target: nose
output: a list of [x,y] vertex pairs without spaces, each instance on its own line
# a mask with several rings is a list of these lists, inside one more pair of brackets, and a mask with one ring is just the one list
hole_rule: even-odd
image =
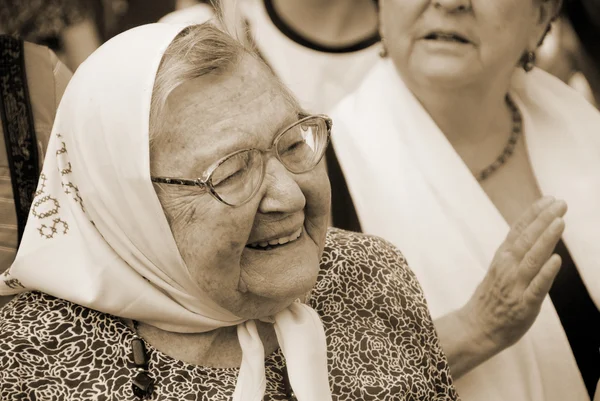
[[442,9],[447,12],[454,13],[466,12],[471,10],[471,0],[436,0],[432,2],[435,9]]
[[291,173],[275,158],[270,158],[267,163],[264,182],[266,186],[266,191],[263,196],[259,205],[259,211],[262,213],[287,213],[291,214],[303,210],[306,204],[306,199],[303,192]]

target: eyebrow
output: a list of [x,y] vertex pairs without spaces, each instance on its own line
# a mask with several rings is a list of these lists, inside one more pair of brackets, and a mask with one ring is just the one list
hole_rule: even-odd
[[305,118],[311,116],[312,114],[305,110],[300,108],[297,113],[297,116],[299,120],[303,118]]
[[313,115],[314,114],[307,111],[307,110],[301,107],[298,103],[293,101],[294,110],[289,113],[285,120],[273,129],[273,134],[271,138],[271,144],[277,135],[279,135],[282,131],[282,130],[302,119]]
[[[295,112],[296,120],[294,121],[290,118],[289,120],[285,120],[286,122],[278,126],[273,132],[270,143],[272,144],[278,134],[279,135],[283,129],[304,118],[314,115],[297,105]],[[217,156],[214,160],[210,162],[206,168],[202,169],[198,165],[202,163],[194,163],[193,171],[197,171],[201,170],[201,174],[204,174],[205,171],[217,161],[226,156],[230,154],[235,152],[235,150],[229,151],[227,153],[220,157]],[[295,115],[290,113],[290,117],[291,116]],[[237,150],[242,150],[241,148]]]
[[280,125],[273,131],[273,134],[271,138],[271,144],[272,144],[276,137],[278,135],[286,128],[291,125],[304,118],[311,116],[312,114],[305,110],[300,107],[297,107],[295,113],[296,117],[295,121],[288,120],[286,119],[287,122]]

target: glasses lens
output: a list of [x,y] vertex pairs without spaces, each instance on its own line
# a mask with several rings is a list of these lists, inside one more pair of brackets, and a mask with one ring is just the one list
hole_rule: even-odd
[[215,169],[211,175],[211,180],[212,186],[217,195],[226,203],[233,206],[237,206],[242,204],[249,200],[256,192],[260,186],[263,176],[262,158],[259,150],[247,150],[234,154],[226,159]]
[[322,117],[313,117],[298,124],[285,131],[279,139],[277,143],[277,153],[281,161],[291,172],[298,173],[306,172],[314,168],[320,161],[325,151],[327,145],[328,137],[327,123]]

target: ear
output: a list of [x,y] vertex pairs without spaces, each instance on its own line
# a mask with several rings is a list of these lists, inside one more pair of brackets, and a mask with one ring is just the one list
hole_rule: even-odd
[[563,0],[533,0],[536,5],[536,15],[535,28],[531,37],[529,45],[530,50],[535,50],[541,43],[549,30],[549,27],[552,22],[558,15],[562,6]]

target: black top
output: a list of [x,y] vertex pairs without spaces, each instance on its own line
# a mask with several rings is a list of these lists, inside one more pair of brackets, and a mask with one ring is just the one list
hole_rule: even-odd
[[287,37],[291,40],[304,47],[317,51],[327,53],[346,53],[358,51],[365,49],[380,41],[380,37],[378,32],[373,35],[353,44],[339,47],[337,46],[327,46],[312,41],[302,36],[283,21],[277,13],[273,4],[273,0],[264,0],[265,7],[269,17],[275,26]]
[[564,3],[564,11],[586,52],[592,59],[597,66],[600,67],[600,43],[597,36],[600,35],[600,2],[593,0],[571,0]]
[[574,262],[565,244],[561,240],[554,251],[562,257],[562,266],[550,291],[550,296],[569,341],[573,353],[589,394],[592,399],[600,376],[600,312],[593,302],[581,278]]

